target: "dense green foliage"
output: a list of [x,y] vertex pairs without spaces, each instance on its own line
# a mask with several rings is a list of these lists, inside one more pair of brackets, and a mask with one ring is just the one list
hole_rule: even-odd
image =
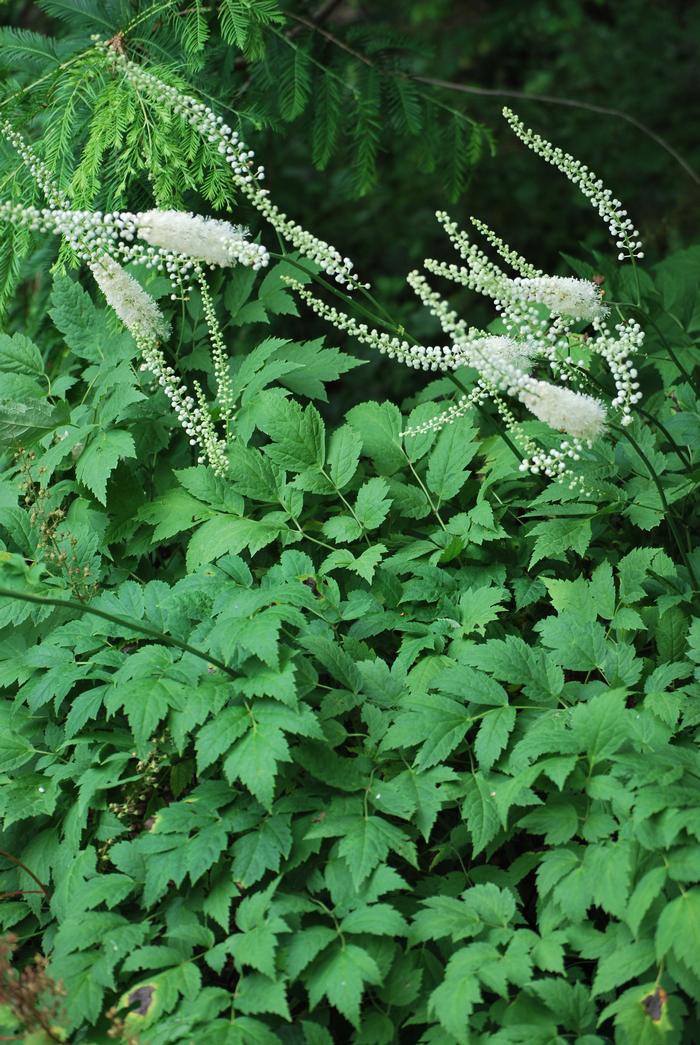
[[[643,398],[631,428],[612,430],[580,463],[586,494],[520,471],[519,453],[489,407],[434,433],[400,435],[435,414],[455,389],[342,345],[297,303],[283,281],[295,258],[257,274],[240,267],[209,281],[228,349],[237,410],[226,478],[198,464],[164,394],[140,366],[139,350],[64,247],[2,229],[8,318],[0,338],[0,891],[0,930],[16,935],[16,968],[41,951],[66,994],[48,1022],[17,1006],[21,991],[0,946],[0,1033],[31,1044],[133,1042],[151,1045],[393,1045],[689,1044],[700,1039],[700,823],[698,550],[700,249],[683,240],[675,218],[651,224],[652,241],[677,247],[639,269],[617,267],[578,214],[584,232],[541,245],[540,260],[566,244],[568,270],[602,279],[608,301],[623,303],[648,332],[639,368]],[[340,243],[344,235],[400,320],[416,319],[398,292],[395,242],[381,280],[382,241],[393,237],[392,216],[410,213],[416,158],[430,126],[460,169],[425,173],[435,205],[445,202],[444,173],[456,195],[489,128],[463,105],[447,114],[408,75],[420,31],[458,68],[440,21],[451,5],[413,2],[406,46],[349,18],[322,24],[346,49],[296,32],[307,6],[262,0],[152,5],[42,0],[56,42],[16,27],[3,37],[10,117],[31,112],[43,154],[76,206],[182,206],[225,211],[235,198],[224,172],[163,110],[143,111],[91,51],[90,34],[128,30],[125,43],[172,81],[226,98],[228,75],[242,78],[233,103],[244,126],[264,128],[272,177],[308,226]],[[182,373],[213,384],[200,292],[172,303],[163,277],[139,274],[174,323],[169,352]],[[640,167],[649,174],[671,162],[658,193],[687,175],[647,142]],[[492,16],[483,49],[509,55],[501,16]],[[563,24],[536,3],[540,41]],[[561,4],[565,24],[589,18],[585,4]],[[25,173],[11,182],[18,199],[38,198]],[[549,176],[530,155],[530,196]],[[547,443],[552,430],[527,419],[520,430]],[[328,183],[338,219],[315,212]],[[545,222],[576,209],[563,192]],[[3,152],[5,196],[19,161]],[[433,235],[418,222],[410,255]],[[538,239],[532,218],[524,226],[519,248]],[[351,155],[350,190],[335,146]],[[658,88],[670,104],[683,75]],[[304,197],[312,166],[329,168]],[[667,23],[661,8],[649,16],[660,32]],[[51,1011],[46,988],[36,1011]]]

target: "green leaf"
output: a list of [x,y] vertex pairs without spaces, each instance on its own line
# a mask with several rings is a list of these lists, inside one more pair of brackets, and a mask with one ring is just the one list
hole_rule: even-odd
[[195,531],[188,545],[187,552],[187,567],[190,572],[202,564],[212,562],[226,554],[237,554],[247,547],[252,555],[276,540],[286,528],[279,520],[258,520],[218,515],[209,519]]
[[543,643],[553,651],[553,657],[565,668],[575,671],[589,671],[601,668],[604,663],[607,650],[605,630],[599,622],[585,619],[568,612],[555,617],[546,618],[539,625]]
[[455,422],[444,427],[439,436],[436,444],[430,455],[426,475],[427,487],[442,501],[449,500],[456,495],[463,486],[469,475],[467,466],[476,452],[478,444],[472,438],[477,433],[465,418],[458,418]]
[[283,400],[274,414],[266,417],[263,424],[263,429],[274,442],[265,448],[266,455],[276,464],[285,469],[297,472],[301,472],[310,467],[322,467],[325,460],[325,427],[317,410],[311,404],[304,409],[295,401]]
[[337,488],[342,489],[348,484],[353,477],[357,469],[362,448],[362,440],[354,428],[346,424],[334,431],[330,439],[328,453],[328,464],[331,477]]
[[310,1005],[312,1009],[318,1004],[323,996],[355,1027],[360,1027],[360,1005],[365,984],[375,985],[380,983],[381,977],[376,961],[364,950],[353,944],[342,945],[339,941],[320,958],[306,975],[306,983],[309,994]]
[[402,448],[400,435],[402,428],[401,414],[394,404],[387,402],[380,404],[376,402],[365,402],[351,409],[348,413],[346,419],[362,440],[363,453],[370,457],[380,475],[391,475],[406,464],[406,457]]
[[625,743],[630,729],[629,718],[630,714],[625,707],[625,693],[617,691],[608,691],[593,698],[587,703],[577,705],[571,712],[571,723],[574,736],[588,756],[592,763],[608,758]]
[[373,478],[364,483],[358,492],[354,508],[355,516],[364,530],[376,529],[385,519],[391,506],[391,499],[386,496],[388,491],[388,483],[383,478]]
[[509,736],[515,726],[516,713],[515,709],[507,706],[489,711],[483,718],[476,737],[474,748],[480,768],[484,771],[488,771],[504,750]]
[[350,933],[366,933],[396,937],[406,935],[408,928],[404,918],[390,905],[382,903],[377,903],[362,907],[358,907],[344,918],[340,925],[340,931]]
[[463,806],[463,814],[466,819],[473,844],[473,851],[475,856],[485,849],[490,842],[496,837],[500,828],[500,822],[496,805],[494,800],[495,796],[481,772],[472,773],[472,778],[467,785],[468,790]]
[[529,564],[530,569],[538,562],[545,558],[549,558],[562,560],[566,558],[566,552],[572,550],[582,556],[589,546],[592,534],[590,520],[586,518],[558,518],[538,524],[529,533],[537,537]]
[[365,550],[360,556],[356,558],[348,549],[340,549],[331,553],[324,561],[318,571],[322,574],[326,574],[333,570],[341,568],[350,570],[371,584],[378,566],[387,549],[383,544],[377,544]]
[[65,415],[57,408],[41,403],[33,403],[15,402],[3,399],[0,402],[0,445],[11,446],[20,444],[29,446],[64,423]]
[[106,504],[106,484],[108,478],[121,460],[137,457],[133,437],[126,431],[116,429],[105,432],[101,432],[91,436],[79,458],[76,467],[76,478],[92,492],[100,503]]
[[[299,368],[283,375],[280,379],[281,383],[295,394],[328,402],[326,384],[337,380],[344,374],[359,366],[364,365],[364,361],[334,347],[324,347],[323,338],[314,341],[292,346],[288,356]],[[299,272],[294,272],[295,279]]]
[[35,344],[21,333],[16,333],[11,337],[3,333],[0,336],[0,372],[22,374],[36,378],[43,378],[44,368],[41,353]]
[[483,635],[487,625],[498,618],[504,610],[502,603],[507,596],[507,592],[502,588],[486,586],[477,588],[470,587],[460,596],[460,605],[464,634],[478,633]]
[[267,810],[271,807],[278,768],[278,763],[291,761],[289,747],[281,729],[269,720],[258,719],[243,738],[237,741],[224,763],[224,773],[230,782],[238,779],[260,802]]
[[661,960],[670,950],[682,962],[686,964],[696,975],[700,977],[700,958],[697,947],[697,941],[700,930],[700,889],[694,887],[667,903],[660,914],[656,931],[655,942],[657,959]]
[[651,940],[644,940],[628,944],[619,948],[612,954],[600,961],[597,968],[592,990],[593,995],[605,993],[641,975],[651,967],[655,965],[655,957],[654,946]]
[[468,1021],[475,1004],[481,1000],[481,992],[476,976],[473,962],[470,958],[468,950],[460,950],[450,958],[446,968],[444,981],[432,991],[428,1004],[429,1013],[436,1015],[442,1027],[461,1045],[469,1045]]

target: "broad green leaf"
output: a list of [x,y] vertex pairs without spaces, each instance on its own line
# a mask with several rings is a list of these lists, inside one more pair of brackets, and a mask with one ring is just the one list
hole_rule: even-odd
[[426,475],[426,482],[430,490],[441,501],[449,500],[457,494],[464,484],[469,474],[467,467],[476,452],[478,444],[472,439],[476,432],[465,418],[461,418],[443,428],[430,455]]
[[108,478],[121,460],[137,457],[133,438],[127,431],[115,429],[105,432],[101,432],[91,436],[79,458],[76,467],[76,476],[95,496],[101,504],[106,504],[106,484]]
[[376,985],[382,980],[376,961],[362,948],[351,943],[344,945],[338,943],[318,960],[305,976],[311,1008],[315,1008],[323,996],[356,1028],[360,1024],[360,1005],[365,985]]

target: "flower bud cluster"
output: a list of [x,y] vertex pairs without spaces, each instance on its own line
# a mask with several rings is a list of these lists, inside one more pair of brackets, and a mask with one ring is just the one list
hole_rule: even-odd
[[203,275],[200,270],[199,277],[199,284],[204,316],[209,332],[212,349],[212,358],[217,390],[217,396],[222,418],[226,421],[230,420],[233,416],[235,400],[226,350],[213,302]]
[[631,409],[642,399],[637,371],[632,357],[640,351],[646,335],[637,321],[628,320],[615,326],[615,335],[603,329],[591,345],[591,351],[600,355],[606,360],[615,384],[616,393],[611,405],[621,411],[620,423],[627,427],[632,421]]
[[44,195],[50,207],[55,208],[62,208],[68,205],[67,197],[55,183],[52,173],[44,162],[39,158],[34,150],[16,130],[9,121],[4,120],[0,122],[0,135],[10,143],[21,158],[32,176]]
[[581,192],[588,200],[608,227],[609,231],[617,246],[619,260],[643,258],[642,243],[638,233],[622,204],[588,167],[525,126],[522,120],[506,107],[502,113],[514,132],[526,146],[565,175]]
[[198,463],[209,463],[216,475],[223,475],[227,472],[226,443],[217,438],[204,399],[201,387],[196,389],[197,400],[189,394],[175,371],[168,363],[163,353],[155,342],[139,338],[139,345],[143,359],[140,369],[150,371],[170,402],[173,410],[189,441],[190,446],[199,450]]
[[300,298],[320,317],[328,321],[337,329],[354,337],[361,343],[368,345],[389,358],[400,362],[409,367],[426,371],[450,371],[466,364],[458,346],[451,345],[425,347],[378,330],[358,321],[318,298],[305,288],[302,284],[290,277],[283,277],[284,282],[297,292]]
[[584,478],[572,469],[572,465],[581,461],[582,456],[585,451],[583,444],[579,439],[563,440],[559,446],[548,451],[539,449],[531,453],[530,457],[523,460],[518,468],[522,472],[527,472],[534,475],[544,475],[553,480],[567,481],[569,490],[578,490],[586,497],[591,497],[591,491],[586,488]]
[[454,422],[477,406],[482,404],[489,396],[489,391],[483,382],[479,381],[468,395],[463,395],[446,409],[434,417],[418,425],[411,427],[400,433],[402,437],[408,437],[440,431],[443,427]]
[[262,187],[265,176],[264,167],[256,165],[254,153],[228,124],[203,103],[167,84],[121,54],[109,48],[110,58],[114,60],[135,89],[155,98],[191,125],[205,141],[216,149],[233,174],[234,182],[242,193],[263,217],[269,222],[279,235],[339,283],[353,288],[361,285],[353,271],[353,263],[349,258],[343,257],[336,248],[305,230],[271,202],[268,190]]
[[486,223],[471,215],[470,220],[474,226],[488,242],[510,266],[515,271],[521,276],[527,278],[536,278],[544,274],[518,253],[510,248]]

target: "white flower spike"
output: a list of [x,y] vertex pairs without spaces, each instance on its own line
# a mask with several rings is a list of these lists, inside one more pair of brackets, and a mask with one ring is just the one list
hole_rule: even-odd
[[167,337],[169,328],[167,323],[154,299],[145,291],[137,281],[109,256],[105,255],[90,266],[96,281],[107,301],[130,332],[140,340],[157,341]]
[[223,220],[213,219],[182,211],[154,209],[134,215],[138,236],[151,245],[204,262],[213,266],[228,267],[239,263],[257,270],[268,265],[269,256],[264,247],[249,241],[247,230]]
[[606,416],[605,406],[593,397],[543,381],[531,380],[527,387],[521,390],[518,397],[531,413],[554,429],[591,443],[602,434],[605,428]]

